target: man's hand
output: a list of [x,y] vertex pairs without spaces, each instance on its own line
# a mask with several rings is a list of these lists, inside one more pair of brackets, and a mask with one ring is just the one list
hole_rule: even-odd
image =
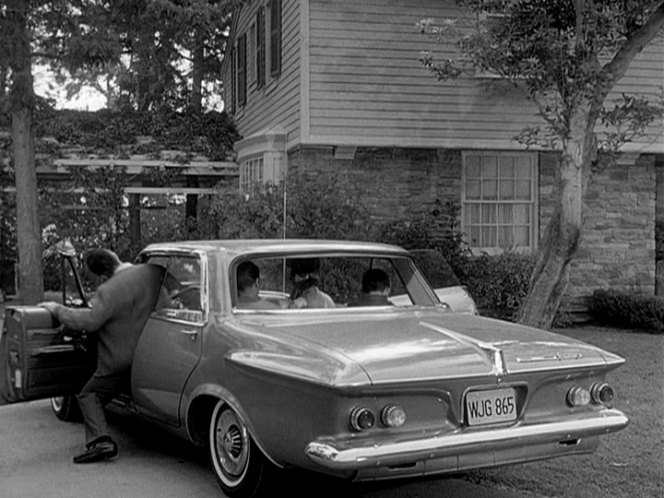
[[61,304],[54,302],[51,301],[47,302],[42,302],[37,305],[46,309],[54,316],[56,316],[56,311],[61,305]]

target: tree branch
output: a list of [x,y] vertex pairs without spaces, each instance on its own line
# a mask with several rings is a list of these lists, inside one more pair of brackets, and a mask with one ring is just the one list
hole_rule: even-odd
[[650,16],[647,22],[632,35],[618,51],[610,62],[605,65],[605,70],[611,75],[614,82],[620,80],[624,75],[633,59],[664,27],[664,1],[660,0],[659,4]]

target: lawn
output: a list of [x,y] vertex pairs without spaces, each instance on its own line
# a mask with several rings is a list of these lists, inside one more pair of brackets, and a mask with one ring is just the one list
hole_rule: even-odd
[[614,498],[664,498],[664,336],[616,329],[595,327],[556,330],[562,334],[582,340],[618,354],[627,359],[626,364],[611,373],[608,378],[617,391],[615,406],[625,412],[630,419],[630,424],[625,430],[604,437],[596,453],[584,456],[566,457],[545,461],[471,472],[465,476],[469,480],[490,487],[511,488],[551,497],[589,497],[608,496]]

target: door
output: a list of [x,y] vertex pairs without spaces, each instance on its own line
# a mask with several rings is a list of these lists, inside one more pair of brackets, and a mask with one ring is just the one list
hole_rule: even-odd
[[[46,309],[36,306],[8,306],[5,312],[0,339],[0,405],[64,395],[76,394],[93,373],[95,365],[95,348],[85,332],[68,329],[57,322]],[[62,299],[66,303],[84,307],[87,303],[72,256],[64,255],[62,261]],[[75,291],[71,294],[67,294],[68,283],[76,282]]]
[[175,426],[180,424],[180,407],[182,395],[186,382],[201,356],[202,331],[208,316],[206,264],[205,254],[194,252],[188,253],[177,253],[148,255],[143,261],[164,266],[167,271],[162,290],[160,302],[148,321],[141,335],[135,353],[132,370],[132,395],[136,409],[143,414]]

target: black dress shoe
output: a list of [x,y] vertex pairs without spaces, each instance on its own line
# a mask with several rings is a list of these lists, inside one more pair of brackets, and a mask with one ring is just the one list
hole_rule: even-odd
[[118,455],[118,448],[116,443],[110,438],[105,436],[90,443],[86,446],[86,451],[74,457],[72,462],[79,464],[90,463],[113,459]]

